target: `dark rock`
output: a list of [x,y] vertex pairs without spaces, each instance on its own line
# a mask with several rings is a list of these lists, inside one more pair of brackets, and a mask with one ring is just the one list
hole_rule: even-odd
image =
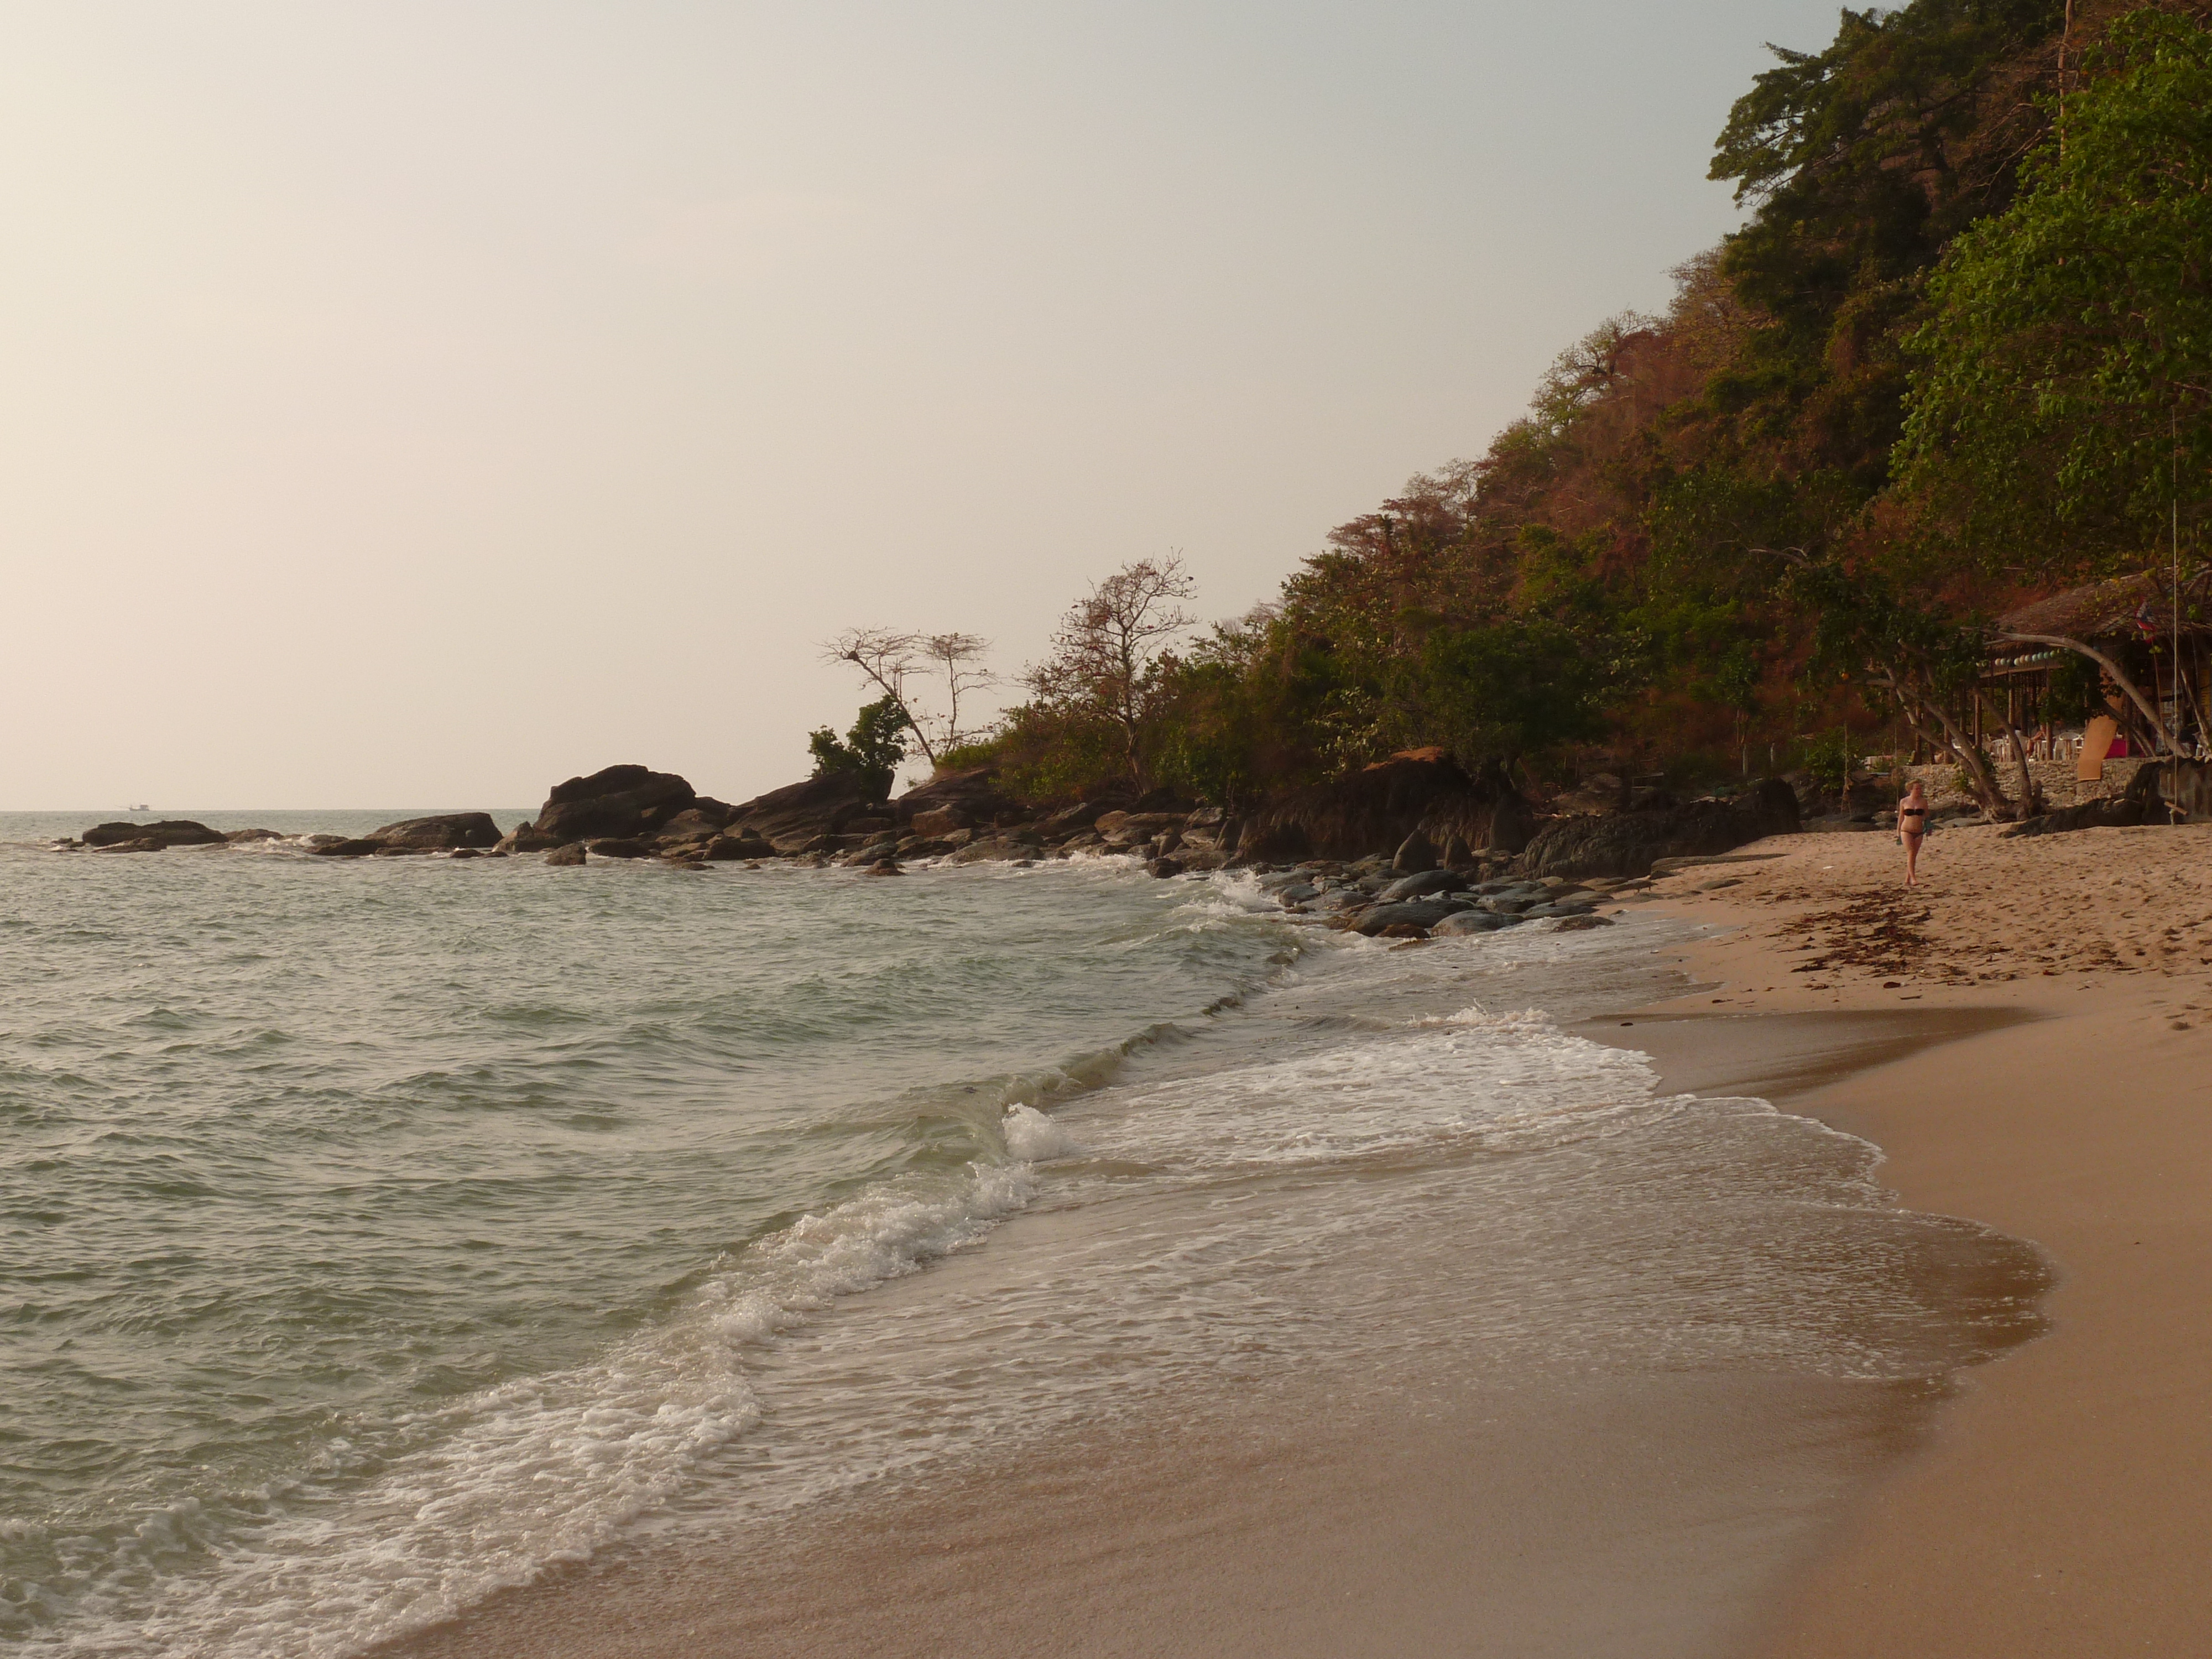
[[700,803],[675,814],[659,826],[659,834],[665,839],[684,840],[691,839],[706,840],[722,831],[727,825],[731,809],[725,806],[717,811],[708,810],[705,803]]
[[1527,846],[1519,861],[1523,869],[1535,875],[1641,877],[1662,858],[1718,854],[1771,835],[1796,833],[1802,825],[1796,796],[1786,782],[1770,778],[1735,803],[1705,799],[1675,808],[1556,820]]
[[1176,859],[1165,857],[1153,859],[1146,866],[1148,873],[1156,878],[1169,878],[1185,873],[1185,866]]
[[1431,936],[1431,929],[1416,923],[1401,921],[1391,923],[1371,936],[1394,939],[1425,939]]
[[659,829],[664,823],[695,805],[697,798],[689,781],[675,775],[656,773],[639,764],[613,766],[587,776],[570,779],[554,787],[533,826],[537,833],[563,843],[598,837],[626,838]]
[[962,820],[948,828],[988,827],[1026,815],[1021,805],[998,786],[996,769],[988,766],[934,777],[890,802],[890,809],[900,823],[908,823],[921,814],[948,810],[955,811]]
[[817,840],[840,833],[847,821],[875,816],[882,805],[866,780],[854,773],[840,772],[811,779],[770,792],[735,807],[731,823],[732,830],[766,841],[783,854],[807,850]]
[[1162,787],[1146,793],[1132,803],[1130,811],[1139,813],[1173,813],[1186,817],[1194,804],[1172,787]]
[[256,843],[286,839],[283,833],[263,828],[256,828],[224,832],[223,840],[233,844]]
[[573,867],[583,866],[586,860],[586,850],[580,842],[562,844],[549,853],[544,861],[549,866]]
[[974,829],[974,817],[962,806],[954,805],[924,811],[915,814],[909,821],[910,832],[925,836],[941,836],[955,830]]
[[167,850],[167,843],[153,838],[121,842],[113,842],[93,847],[90,850],[99,854],[160,852]]
[[371,831],[365,838],[385,846],[423,850],[459,848],[490,848],[501,842],[501,834],[489,814],[478,811],[433,816],[398,822]]
[[1472,910],[1457,913],[1442,919],[1431,927],[1431,934],[1441,937],[1462,936],[1495,932],[1510,924],[1508,919],[1479,910]]
[[349,838],[333,834],[323,833],[314,833],[303,838],[310,850],[337,844]]
[[343,838],[311,846],[310,851],[313,855],[342,858],[356,858],[372,856],[382,850],[381,843],[365,838]]
[[1085,802],[1054,812],[1037,825],[1041,833],[1048,838],[1065,838],[1092,827],[1105,809],[1097,803]]
[[1385,900],[1394,902],[1413,899],[1437,894],[1464,890],[1468,885],[1466,877],[1445,869],[1432,869],[1409,875],[1382,888],[1379,896]]
[[704,856],[712,861],[753,860],[774,856],[774,848],[769,843],[755,836],[734,836],[718,834],[704,844]]
[[1583,913],[1560,920],[1554,931],[1562,933],[1583,931],[1614,925],[1612,919]]
[[1467,908],[1462,901],[1428,898],[1401,902],[1376,904],[1358,915],[1353,930],[1372,937],[1397,924],[1416,925],[1425,930]]
[[1240,855],[1255,860],[1279,861],[1316,855],[1352,860],[1375,854],[1388,859],[1417,830],[1433,842],[1456,834],[1469,846],[1494,846],[1515,852],[1528,843],[1534,823],[1533,810],[1494,762],[1471,779],[1440,750],[1418,750],[1324,783],[1274,798],[1245,821],[1238,844]]
[[[2097,828],[2167,823],[2174,821],[2160,787],[2172,763],[2145,765],[2137,770],[2123,796],[2096,800],[2038,816],[2000,832],[2000,838],[2029,837]],[[2185,804],[2206,790],[2204,763],[2184,761],[2183,796],[2185,812],[2192,818],[2201,815]]]
[[643,842],[635,839],[616,837],[599,837],[583,843],[591,853],[605,858],[629,860],[642,859],[652,855],[653,849]]
[[1095,833],[1110,845],[1127,848],[1151,841],[1170,829],[1180,829],[1183,819],[1176,815],[1155,813],[1143,814],[1124,811],[1114,811],[1103,814],[1092,826]]
[[1441,862],[1437,851],[1426,835],[1416,829],[1396,849],[1391,865],[1393,870],[1402,874],[1427,872],[1439,868]]
[[533,824],[526,823],[509,832],[497,845],[497,850],[507,853],[545,851],[565,844],[558,836],[539,833]]
[[452,860],[471,860],[487,856],[487,850],[469,847],[462,847],[453,849],[450,854]]
[[878,860],[868,867],[865,873],[869,877],[881,877],[899,876],[904,873],[898,863],[893,859],[887,857]]
[[412,856],[426,856],[434,849],[420,847],[376,842],[373,856],[386,858]]
[[171,847],[223,844],[227,837],[222,833],[194,821],[164,821],[142,824],[118,822],[100,824],[84,831],[80,839],[86,846],[96,848],[137,842],[153,842],[164,848]]

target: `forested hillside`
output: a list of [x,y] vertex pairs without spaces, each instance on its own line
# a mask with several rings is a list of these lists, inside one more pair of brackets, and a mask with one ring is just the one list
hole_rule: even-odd
[[1236,802],[1429,743],[1553,781],[1601,769],[1704,782],[1795,763],[1849,723],[1859,746],[1940,728],[1967,694],[1984,617],[2035,593],[2163,560],[2177,497],[2183,549],[2191,550],[2212,489],[2212,53],[2206,3],[2129,7],[2058,0],[1917,0],[1896,11],[1844,12],[1834,43],[1816,55],[1784,52],[1727,115],[1711,167],[1752,211],[1742,230],[1680,268],[1665,313],[1617,315],[1562,352],[1522,418],[1477,458],[1414,477],[1401,495],[1333,531],[1269,604],[1103,689],[1061,662],[1032,671],[1030,698],[992,738],[939,758],[995,761],[1013,787],[1042,797],[1079,794],[1115,775]]

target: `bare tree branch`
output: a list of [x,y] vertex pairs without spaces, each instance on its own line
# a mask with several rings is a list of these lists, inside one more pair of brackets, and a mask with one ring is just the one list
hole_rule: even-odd
[[891,629],[848,629],[822,646],[823,660],[852,665],[896,703],[933,768],[937,754],[907,697],[907,681],[927,658],[924,641],[916,635]]
[[945,683],[949,708],[942,724],[941,750],[948,751],[959,746],[968,736],[960,725],[960,703],[963,693],[985,689],[997,683],[997,676],[982,663],[991,642],[971,634],[954,632],[931,635],[921,641],[921,650]]
[[1153,670],[1169,639],[1191,627],[1194,619],[1181,605],[1197,591],[1178,550],[1160,560],[1133,561],[1097,584],[1066,614],[1055,635],[1052,657],[1026,672],[1023,682],[1046,702],[1087,706],[1120,728],[1131,776],[1141,785],[1145,780],[1139,742]]

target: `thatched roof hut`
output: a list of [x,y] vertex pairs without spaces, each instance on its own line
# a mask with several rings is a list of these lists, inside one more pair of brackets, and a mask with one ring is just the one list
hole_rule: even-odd
[[[2046,635],[2085,641],[2124,637],[2172,638],[2175,628],[2174,591],[2170,573],[2150,571],[2075,588],[2033,602],[1997,617],[1993,631],[1998,635]],[[2180,591],[2180,631],[2184,636],[2212,637],[2212,566],[2184,576]]]

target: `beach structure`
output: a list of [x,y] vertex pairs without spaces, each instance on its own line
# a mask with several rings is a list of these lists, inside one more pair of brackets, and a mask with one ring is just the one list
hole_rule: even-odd
[[[1985,748],[2025,742],[2035,760],[2075,760],[2082,780],[2096,780],[2107,757],[2201,754],[2212,732],[2212,566],[2174,576],[2157,568],[2069,590],[2004,612],[1991,625],[1970,715],[1974,740]],[[2051,718],[2049,696],[2052,677],[2069,656],[2087,661],[2100,673],[2110,714],[2081,723]],[[1992,717],[2002,714],[2005,730],[1990,730]]]

